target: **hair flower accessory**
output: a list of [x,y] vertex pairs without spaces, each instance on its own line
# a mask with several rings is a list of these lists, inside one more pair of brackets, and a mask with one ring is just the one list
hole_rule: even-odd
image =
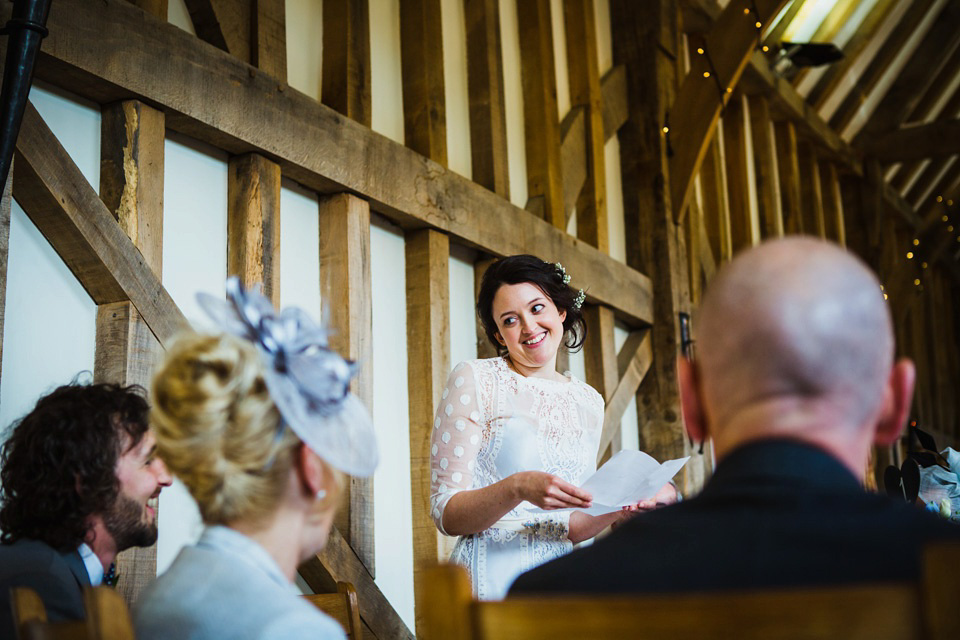
[[585,301],[585,293],[583,289],[580,289],[578,294],[573,303],[576,309],[580,309]]
[[201,292],[196,296],[202,308],[222,330],[252,342],[263,358],[265,383],[285,423],[319,456],[334,467],[353,476],[370,476],[379,462],[371,416],[358,398],[349,392],[349,381],[357,372],[356,364],[346,360],[328,347],[329,329],[315,323],[301,308],[289,307],[278,314],[257,285],[247,292],[238,279],[235,275],[226,281],[227,301]]
[[565,284],[569,284],[571,277],[566,273],[565,269],[560,262],[556,262],[554,265],[564,285]]

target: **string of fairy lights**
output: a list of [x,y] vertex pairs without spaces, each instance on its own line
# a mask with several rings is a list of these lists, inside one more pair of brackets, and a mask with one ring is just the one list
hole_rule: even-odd
[[[921,248],[921,237],[914,237],[911,242],[905,255],[906,259],[910,261],[916,260],[920,268],[920,277],[913,278],[913,284],[917,292],[923,292],[923,282],[922,273],[928,269],[930,265],[929,261],[933,259],[933,255],[927,255]],[[934,204],[943,206],[943,212],[939,219],[941,229],[952,237],[956,229],[951,219],[955,203],[952,198],[946,198],[942,195],[936,195]],[[929,228],[922,231],[921,235],[932,237],[935,232],[931,233]],[[881,284],[881,289],[884,293],[884,299],[889,299],[887,292]],[[960,233],[954,237],[956,242],[960,244]],[[960,246],[954,254],[960,254]],[[924,241],[924,245],[935,244]]]
[[[725,111],[728,100],[733,91],[733,87],[725,86],[720,78],[709,51],[705,40],[696,50],[697,54],[704,57],[708,68],[702,72],[702,78],[707,79],[712,78],[716,86],[722,117]],[[743,10],[743,15],[753,20],[753,25],[756,30],[757,43],[755,48],[765,53],[769,52],[769,46],[762,44],[762,33],[764,25],[757,8],[755,0],[749,0],[748,5]],[[673,157],[673,152],[670,137],[669,111],[665,111],[662,129],[665,139],[667,157]]]

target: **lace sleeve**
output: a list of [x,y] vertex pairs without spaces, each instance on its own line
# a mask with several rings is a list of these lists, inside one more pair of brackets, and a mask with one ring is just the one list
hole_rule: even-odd
[[437,527],[442,533],[447,534],[443,527],[443,512],[450,498],[458,492],[471,488],[482,437],[482,423],[474,369],[469,363],[459,363],[451,373],[436,414],[431,442],[431,513]]

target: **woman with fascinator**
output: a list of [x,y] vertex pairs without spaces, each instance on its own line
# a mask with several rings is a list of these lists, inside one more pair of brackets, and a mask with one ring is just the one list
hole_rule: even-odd
[[[450,559],[468,569],[476,596],[481,599],[501,599],[518,574],[571,551],[573,544],[586,540],[635,511],[653,507],[652,503],[639,503],[624,511],[594,517],[571,509],[590,507],[592,497],[578,486],[594,472],[604,417],[604,400],[594,389],[568,372],[565,376],[556,371],[558,349],[581,349],[587,329],[580,310],[585,295],[572,289],[564,268],[528,254],[503,258],[490,266],[482,279],[476,309],[487,336],[498,351],[498,357],[460,363],[453,369],[439,405],[432,435],[431,511],[438,530],[447,535],[460,536]],[[662,502],[677,499],[672,487],[657,496]]]
[[177,340],[158,369],[153,382],[151,420],[155,429],[159,454],[195,498],[206,526],[197,544],[183,549],[170,567],[142,596],[133,615],[139,639],[276,638],[344,638],[340,626],[298,595],[293,583],[298,565],[325,546],[346,474],[365,476],[372,474],[378,460],[370,415],[348,388],[355,367],[328,348],[327,333],[299,309],[289,308],[279,315],[257,290],[246,292],[234,277],[227,284],[227,301],[200,294],[201,305],[223,332],[218,334],[187,333]]

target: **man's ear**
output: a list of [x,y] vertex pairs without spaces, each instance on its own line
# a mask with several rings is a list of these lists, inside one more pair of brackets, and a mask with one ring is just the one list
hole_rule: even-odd
[[907,358],[901,358],[892,369],[884,391],[884,408],[878,421],[874,438],[875,443],[882,446],[889,445],[896,441],[905,427],[911,407],[916,376],[915,364]]
[[682,414],[686,431],[694,442],[704,442],[709,436],[699,386],[699,375],[696,365],[680,355],[677,360],[677,372]]

